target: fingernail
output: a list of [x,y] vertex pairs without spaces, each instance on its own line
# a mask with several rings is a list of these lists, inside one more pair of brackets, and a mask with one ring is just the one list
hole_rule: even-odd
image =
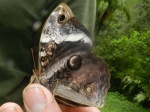
[[43,111],[46,107],[46,103],[47,103],[45,95],[42,89],[43,88],[37,87],[27,87],[24,91],[23,93],[24,103],[27,108],[32,112],[43,112]]
[[6,108],[1,111],[0,112],[18,112],[16,108],[14,107],[9,107],[7,108]]

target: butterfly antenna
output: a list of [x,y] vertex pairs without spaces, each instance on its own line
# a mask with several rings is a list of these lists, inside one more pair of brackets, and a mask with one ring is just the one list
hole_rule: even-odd
[[33,70],[36,70],[35,60],[34,55],[33,48],[31,48],[32,57],[33,61]]
[[39,83],[40,85],[40,83],[36,74],[33,68],[33,73],[36,79],[37,83]]

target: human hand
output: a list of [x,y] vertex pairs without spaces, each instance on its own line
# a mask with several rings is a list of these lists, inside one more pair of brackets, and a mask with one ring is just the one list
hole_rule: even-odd
[[23,110],[26,110],[26,112],[100,112],[97,108],[93,107],[70,107],[63,105],[57,103],[54,97],[49,91],[49,90],[44,87],[44,86],[37,84],[31,84],[24,89],[23,94],[24,108],[26,109],[23,109],[18,105],[14,103],[10,102],[3,104],[0,108],[0,112],[23,112]]

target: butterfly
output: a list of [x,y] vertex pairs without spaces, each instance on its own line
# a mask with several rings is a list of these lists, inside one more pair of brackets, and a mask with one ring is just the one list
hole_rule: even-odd
[[64,104],[71,106],[89,106],[100,107],[104,105],[104,99],[110,84],[110,75],[109,71],[108,66],[103,59],[97,57],[90,52],[93,46],[93,41],[91,36],[87,29],[80,23],[76,19],[74,15],[69,6],[64,3],[62,3],[54,9],[52,13],[51,13],[46,21],[42,31],[40,40],[39,45],[39,66],[40,76],[35,76],[37,75],[32,76],[32,83],[39,83],[43,85],[51,91],[54,95],[57,101]]

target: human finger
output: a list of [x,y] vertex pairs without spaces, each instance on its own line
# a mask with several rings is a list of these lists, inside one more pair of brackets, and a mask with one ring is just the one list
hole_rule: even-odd
[[32,84],[28,86],[24,89],[23,96],[24,103],[25,109],[28,112],[61,112],[61,111],[55,99],[54,98],[54,97],[50,92],[48,89],[43,86],[39,84]]
[[1,104],[0,111],[1,112],[23,112],[23,111],[19,105],[15,103],[11,102],[7,102],[9,103],[6,103],[2,105]]
[[64,105],[61,104],[59,105],[62,111],[63,112],[100,112],[100,110],[98,108],[94,107],[71,107]]

